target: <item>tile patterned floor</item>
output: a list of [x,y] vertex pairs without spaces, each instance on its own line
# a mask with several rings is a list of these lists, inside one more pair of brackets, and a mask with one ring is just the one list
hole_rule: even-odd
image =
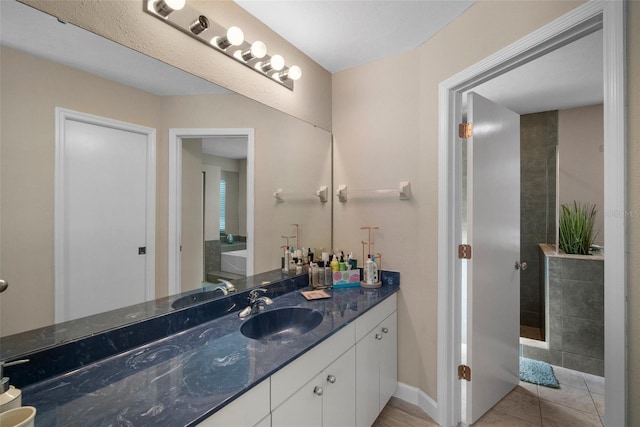
[[[472,426],[477,427],[602,427],[604,414],[604,378],[554,366],[554,371],[560,384],[558,390],[523,382],[497,404]],[[434,427],[439,425],[417,407],[392,397],[372,427]]]

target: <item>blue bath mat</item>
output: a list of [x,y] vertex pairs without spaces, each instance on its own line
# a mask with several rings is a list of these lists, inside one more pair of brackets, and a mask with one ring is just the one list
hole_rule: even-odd
[[533,360],[528,358],[520,357],[520,380],[535,384],[553,388],[558,388],[559,384],[557,379],[550,364],[540,361]]

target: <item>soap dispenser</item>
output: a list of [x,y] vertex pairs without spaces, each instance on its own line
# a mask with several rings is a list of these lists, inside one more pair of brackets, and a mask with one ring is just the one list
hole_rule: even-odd
[[27,363],[29,359],[25,359],[21,360],[17,360],[12,362],[0,362],[0,413],[22,406],[22,395],[21,390],[9,385],[9,378],[2,375],[4,367]]

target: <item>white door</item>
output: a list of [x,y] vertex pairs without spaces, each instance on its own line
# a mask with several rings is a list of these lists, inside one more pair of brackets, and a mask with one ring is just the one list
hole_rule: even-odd
[[154,275],[155,155],[155,130],[62,110],[58,114],[58,126],[56,181],[56,322],[69,320],[146,301],[155,298]]
[[519,259],[520,235],[520,144],[519,115],[472,92],[468,96],[467,119],[473,128],[473,136],[467,140],[468,182],[467,198],[468,214],[468,242],[472,247],[472,258],[468,260],[467,349],[467,364],[471,369],[471,380],[467,387],[467,423],[473,423],[517,385],[519,380],[519,304],[520,298],[519,271],[514,267]]

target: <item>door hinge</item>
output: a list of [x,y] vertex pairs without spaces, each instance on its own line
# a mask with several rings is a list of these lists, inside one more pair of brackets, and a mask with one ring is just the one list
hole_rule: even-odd
[[472,135],[472,129],[473,127],[471,123],[460,123],[459,126],[459,138],[461,138],[466,139],[471,137]]
[[471,245],[465,244],[460,244],[458,247],[458,258],[461,259],[471,259],[472,251]]
[[458,368],[458,379],[463,379],[467,381],[471,381],[471,369],[469,366],[465,365],[459,365]]

